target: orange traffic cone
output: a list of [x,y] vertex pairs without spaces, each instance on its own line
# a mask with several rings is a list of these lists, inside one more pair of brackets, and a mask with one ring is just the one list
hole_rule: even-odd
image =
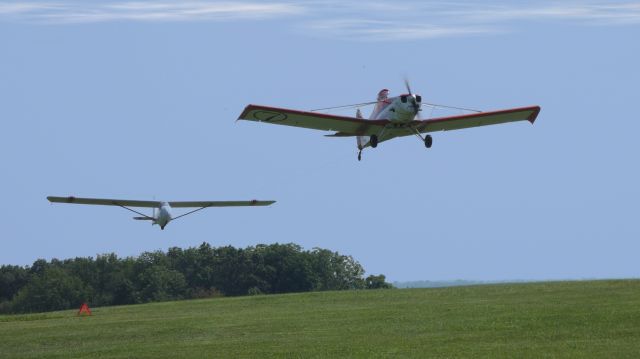
[[91,315],[91,311],[86,303],[83,303],[80,308],[77,314],[79,316],[83,314],[89,315],[89,316]]

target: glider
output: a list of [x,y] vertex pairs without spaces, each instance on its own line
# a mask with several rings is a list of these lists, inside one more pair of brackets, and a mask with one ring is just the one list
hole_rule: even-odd
[[[409,84],[405,81],[408,93],[393,97],[388,96],[389,92],[386,88],[379,92],[376,101],[372,102],[307,111],[303,111],[249,104],[237,119],[336,132],[327,137],[356,137],[358,150],[358,160],[361,160],[362,150],[367,147],[376,148],[379,143],[398,137],[413,135],[419,137],[427,148],[432,147],[433,139],[428,133],[454,130],[519,121],[527,121],[533,124],[540,111],[540,106],[533,106],[485,112],[457,107],[432,104],[423,102],[420,95],[412,93]],[[419,115],[423,105],[435,108],[449,108],[476,112],[469,114],[446,117],[434,118],[423,120]],[[357,107],[365,105],[375,105],[369,120],[364,119],[359,107],[355,117],[340,116],[314,112],[315,111],[349,107]]]
[[[130,200],[114,199],[84,198],[70,196],[68,197],[62,197],[48,196],[47,199],[53,203],[67,203],[91,205],[98,205],[117,206],[126,209],[141,216],[132,218],[136,220],[147,220],[151,221],[153,225],[157,224],[163,230],[169,222],[209,207],[257,206],[268,206],[276,202],[274,201],[260,201],[256,200],[246,201],[173,201],[169,202],[161,201]],[[174,217],[172,215],[171,208],[198,208],[184,214]],[[137,207],[152,208],[153,210],[151,217],[128,207]]]

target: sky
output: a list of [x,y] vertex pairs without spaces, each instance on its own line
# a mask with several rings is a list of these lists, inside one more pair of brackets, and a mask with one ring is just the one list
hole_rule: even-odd
[[[114,252],[123,257],[166,248],[197,246],[205,241],[217,246],[245,247],[263,243],[297,243],[307,249],[319,247],[351,255],[371,274],[385,273],[388,280],[529,280],[638,277],[640,177],[640,120],[636,106],[640,103],[640,2],[571,1],[487,2],[461,1],[296,1],[17,1],[0,2],[0,197],[0,264],[28,265],[38,258],[69,258]],[[538,105],[543,109],[534,125],[524,122],[433,134],[434,146],[428,150],[414,137],[396,139],[365,150],[359,163],[354,138],[326,138],[323,132],[235,120],[249,103],[305,110],[371,101],[382,87],[399,94],[406,76],[423,101],[486,110]],[[113,207],[49,204],[47,195],[166,200],[278,200],[272,207],[208,209],[170,223],[163,232],[145,222],[131,220],[132,213]],[[440,109],[422,111],[425,118],[460,114]],[[354,115],[354,109],[332,113]]]

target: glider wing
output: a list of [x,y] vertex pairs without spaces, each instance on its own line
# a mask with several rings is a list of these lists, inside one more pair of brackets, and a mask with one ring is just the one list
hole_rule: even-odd
[[[60,203],[72,203],[77,204],[100,205],[122,206],[135,207],[140,207],[157,208],[161,206],[163,202],[157,201],[123,200],[119,199],[106,199],[71,197],[58,197],[50,196],[46,198],[51,202]],[[276,202],[274,201],[264,201],[253,200],[249,201],[178,201],[168,202],[171,207],[179,208],[198,207],[219,207],[242,206],[267,206]]]
[[48,196],[47,198],[50,202],[61,203],[69,203],[91,205],[102,205],[119,206],[140,207],[157,208],[161,206],[161,201],[149,201],[133,200],[111,199],[85,198],[69,196],[70,197],[62,197]]
[[249,201],[177,201],[169,202],[169,205],[173,208],[202,207],[221,207],[244,206],[267,206],[276,202],[274,201],[264,201],[253,200]]

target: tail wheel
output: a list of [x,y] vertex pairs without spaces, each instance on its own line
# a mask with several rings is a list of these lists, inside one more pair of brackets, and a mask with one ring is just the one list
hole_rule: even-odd
[[371,137],[370,135],[370,139],[369,141],[370,145],[372,148],[376,148],[378,144],[378,137],[376,135],[372,135]]
[[433,143],[433,139],[432,139],[431,135],[426,135],[425,140],[424,138],[425,147],[427,148],[431,148]]

